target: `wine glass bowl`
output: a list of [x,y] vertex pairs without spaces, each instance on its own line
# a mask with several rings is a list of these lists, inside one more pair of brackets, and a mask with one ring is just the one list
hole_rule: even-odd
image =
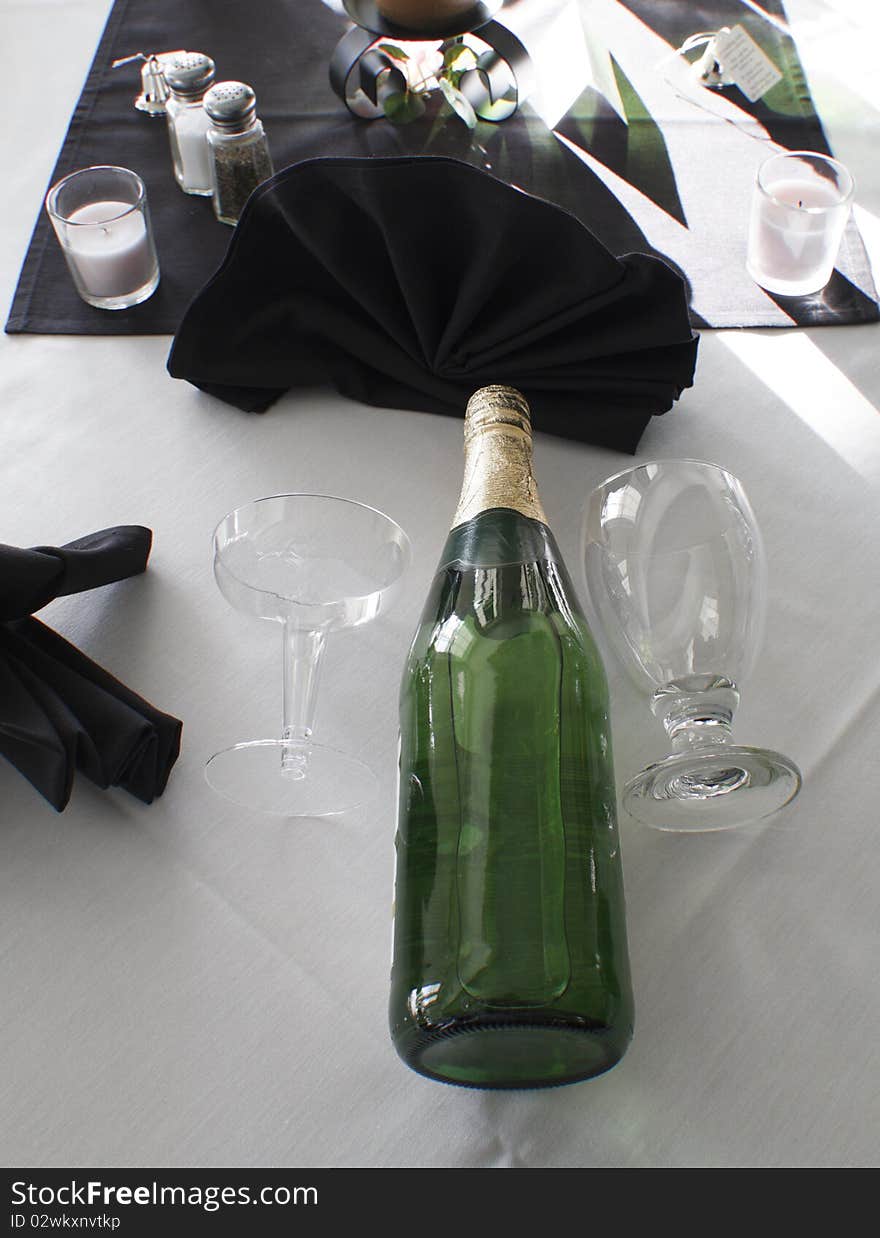
[[639,465],[608,478],[589,497],[584,518],[583,557],[589,595],[606,636],[640,688],[651,694],[651,708],[666,730],[672,752],[666,759],[647,768],[625,785],[623,801],[635,818],[659,828],[679,830],[721,829],[762,818],[786,804],[799,790],[801,776],[792,761],[774,751],[732,744],[731,727],[742,684],[753,667],[762,637],[766,607],[766,561],[762,537],[754,513],[739,480],[718,465],[688,460],[663,460]]
[[372,621],[392,603],[411,557],[410,539],[395,521],[375,509],[349,499],[313,494],[286,494],[259,499],[234,510],[219,523],[214,534],[214,575],[221,593],[236,610],[283,626],[283,719],[280,737],[245,741],[212,756],[206,768],[207,781],[218,792],[237,803],[284,816],[326,816],[342,812],[371,798],[377,784],[371,771],[358,760],[312,741],[320,666],[328,634]]

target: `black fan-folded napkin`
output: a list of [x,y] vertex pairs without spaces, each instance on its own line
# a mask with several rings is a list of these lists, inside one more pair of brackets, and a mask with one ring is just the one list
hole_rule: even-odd
[[151,545],[151,530],[138,526],[125,526],[100,531],[59,547],[46,546],[24,549],[0,544],[0,752],[61,812],[68,802],[76,768],[101,787],[120,786],[148,804],[162,792],[179,751],[182,723],[142,699],[31,614],[56,597],[86,591],[145,571]]
[[255,191],[244,210],[223,265],[191,304],[176,335],[168,363],[169,372],[246,411],[263,412],[288,388],[332,384],[344,395],[373,405],[461,415],[471,392],[485,383],[508,383],[525,392],[536,429],[633,452],[651,415],[665,412],[692,381],[698,340],[690,328],[684,280],[660,259],[639,253],[616,258],[573,215],[461,161],[423,156],[367,159],[317,158],[286,168]]

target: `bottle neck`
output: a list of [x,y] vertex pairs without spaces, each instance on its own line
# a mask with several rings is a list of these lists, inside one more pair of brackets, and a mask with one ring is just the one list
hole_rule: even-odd
[[453,529],[472,519],[483,511],[500,508],[511,509],[545,524],[546,519],[532,470],[532,439],[528,423],[516,406],[505,406],[504,388],[488,389],[492,406],[487,410],[485,399],[472,415],[473,400],[465,420],[465,459],[462,489],[452,524]]
[[441,575],[449,569],[461,570],[499,568],[509,565],[547,561],[553,562],[559,571],[565,571],[550,528],[542,521],[522,518],[519,513],[510,508],[497,507],[479,513],[477,517],[456,525],[448,535],[437,570]]

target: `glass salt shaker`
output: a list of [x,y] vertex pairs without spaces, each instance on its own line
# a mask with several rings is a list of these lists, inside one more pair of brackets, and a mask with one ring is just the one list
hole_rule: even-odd
[[209,124],[202,101],[215,76],[215,65],[211,58],[201,53],[186,52],[174,60],[164,71],[164,77],[171,93],[166,103],[167,122],[175,177],[180,187],[189,194],[207,196],[212,193],[210,157],[206,136]]
[[262,122],[256,117],[256,97],[252,87],[240,82],[222,82],[213,86],[206,94],[204,104],[209,121],[208,140],[211,156],[214,209],[219,221],[232,225],[236,224],[247,200],[254,188],[273,174],[273,167]]

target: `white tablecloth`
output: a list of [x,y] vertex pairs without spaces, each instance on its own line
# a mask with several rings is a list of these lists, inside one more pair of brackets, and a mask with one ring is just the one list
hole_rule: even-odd
[[[456,501],[461,469],[461,423],[450,419],[360,407],[331,395],[286,398],[262,419],[241,414],[166,376],[167,338],[3,337],[0,359],[2,541],[22,545],[59,542],[111,524],[147,523],[156,533],[147,575],[51,606],[44,618],[131,686],[185,721],[183,752],[164,797],[149,808],[79,779],[68,811],[57,816],[8,765],[0,771],[0,1157],[6,1165],[137,1167],[869,1165],[876,1160],[880,1110],[878,945],[880,646],[880,376],[877,325],[806,331],[704,333],[695,387],[645,434],[637,458],[684,455],[718,461],[742,477],[764,530],[771,568],[767,637],[735,725],[739,740],[772,745],[799,761],[806,781],[798,801],[763,828],[703,837],[661,835],[621,820],[637,1018],[635,1041],[617,1069],[592,1082],[550,1092],[489,1094],[444,1087],[412,1075],[394,1055],[386,1025],[393,867],[396,695],[401,665]],[[218,746],[276,730],[281,652],[276,631],[230,611],[211,580],[210,531],[227,510],[256,496],[297,489],[347,495],[388,510],[412,535],[416,555],[404,597],[390,617],[330,644],[319,709],[318,736],[371,762],[381,774],[378,801],[334,824],[297,825],[251,815],[214,797],[203,780],[204,761]],[[107,0],[2,0],[0,15],[8,41],[1,82],[4,125],[3,298],[8,305],[36,211],[108,7]],[[860,221],[878,270],[880,93],[875,69],[878,17],[860,0],[787,0],[810,80],[835,150],[857,175]],[[576,577],[581,503],[590,486],[628,462],[618,454],[538,435],[535,466],[548,516]],[[662,748],[662,733],[619,669],[611,663],[617,771],[621,779]]]

